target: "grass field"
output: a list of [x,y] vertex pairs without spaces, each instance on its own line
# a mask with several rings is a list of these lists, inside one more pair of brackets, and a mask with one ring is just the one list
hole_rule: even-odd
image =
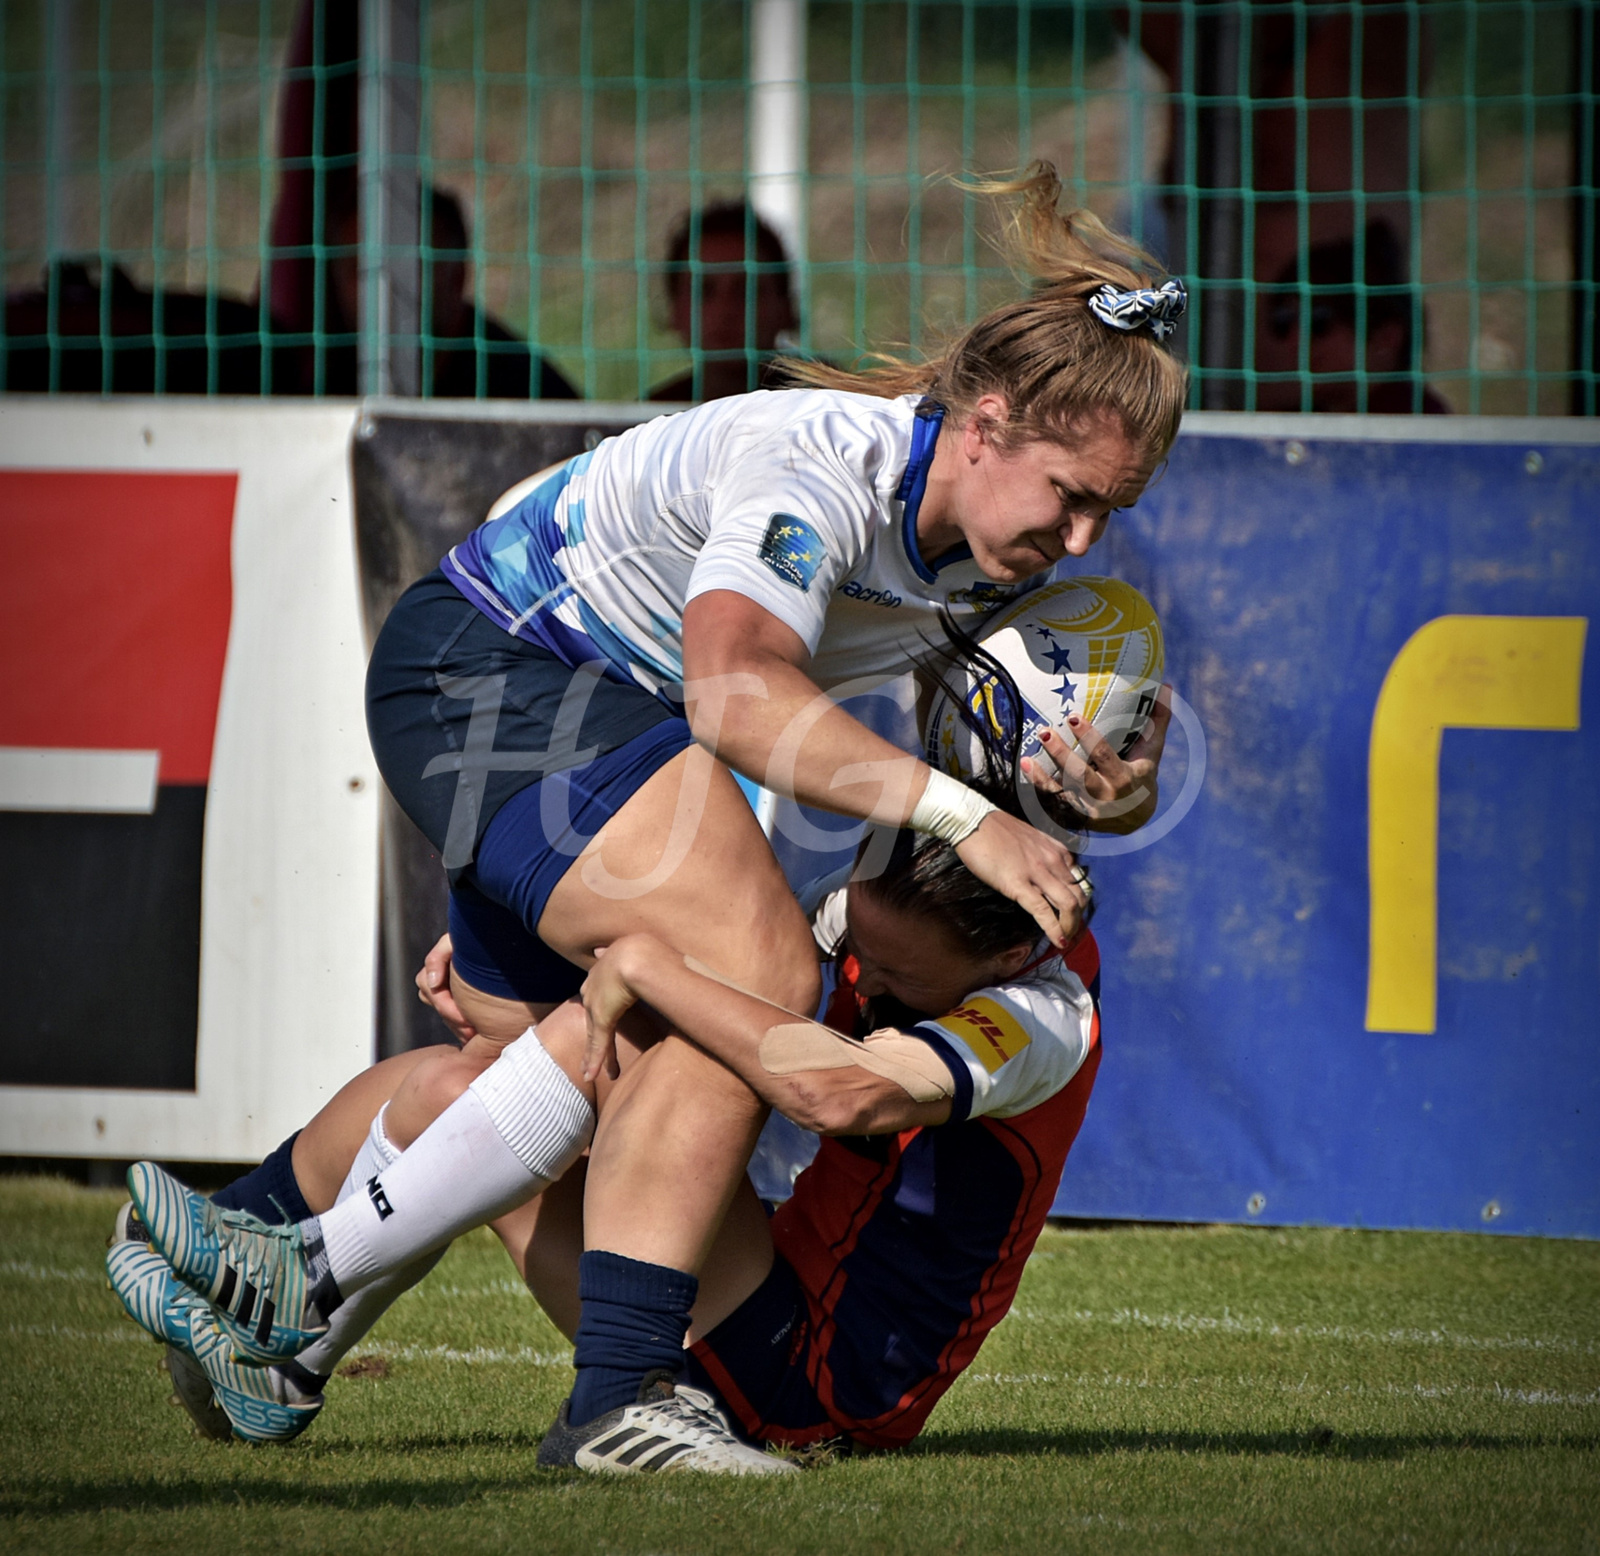
[[48,1179],[0,1178],[0,1281],[8,1330],[0,1391],[0,1548],[8,1552],[593,1552],[961,1552],[1600,1551],[1600,1245],[1482,1237],[1230,1228],[1047,1231],[1030,1266],[1017,1304],[911,1452],[837,1463],[778,1486],[673,1478],[613,1482],[534,1469],[533,1450],[568,1385],[567,1348],[520,1287],[487,1233],[464,1240],[363,1347],[365,1376],[335,1380],[323,1418],[286,1450],[215,1445],[194,1437],[157,1369],[159,1350],[121,1316],[99,1266],[117,1195]]

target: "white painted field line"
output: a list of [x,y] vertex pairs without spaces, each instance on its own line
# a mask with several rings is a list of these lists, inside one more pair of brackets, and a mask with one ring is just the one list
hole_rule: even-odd
[[1233,1388],[1327,1398],[1373,1394],[1404,1398],[1447,1399],[1456,1396],[1486,1396],[1499,1402],[1527,1406],[1558,1406],[1600,1409],[1600,1389],[1571,1395],[1538,1388],[1509,1388],[1501,1384],[1381,1385],[1352,1384],[1326,1386],[1246,1375],[1233,1378],[1192,1376],[1158,1379],[1111,1374],[967,1373],[960,1381],[965,1384],[1028,1387],[1057,1386],[1107,1390],[1149,1390],[1158,1392],[1215,1391]]
[[429,1283],[411,1288],[412,1293],[434,1297],[481,1297],[510,1296],[531,1300],[531,1293],[524,1283],[512,1279],[492,1280],[485,1285],[473,1286],[450,1285]]
[[129,1330],[112,1330],[94,1331],[52,1324],[8,1325],[6,1330],[9,1335],[59,1339],[71,1341],[101,1341],[113,1343],[150,1341],[151,1337],[141,1331]]
[[541,1367],[571,1367],[572,1352],[540,1352],[528,1347],[513,1349],[476,1348],[463,1350],[444,1345],[432,1346],[399,1345],[383,1342],[361,1345],[352,1357],[377,1356],[388,1359],[411,1361],[437,1360],[474,1365],[493,1365],[514,1364]]
[[0,1262],[0,1277],[7,1276],[30,1280],[92,1280],[103,1277],[103,1270],[95,1270],[83,1267],[63,1268],[36,1265],[29,1261],[9,1260]]
[[1342,1325],[1284,1324],[1261,1317],[1235,1314],[1225,1308],[1220,1316],[1188,1313],[1146,1313],[1133,1307],[1099,1311],[1081,1309],[1056,1312],[1017,1307],[1009,1315],[1031,1323],[1071,1322],[1189,1333],[1211,1332],[1254,1336],[1330,1340],[1361,1343],[1444,1346],[1479,1350],[1546,1351],[1573,1354],[1597,1354],[1600,1344],[1556,1336],[1475,1336],[1438,1327],[1429,1329],[1398,1327],[1387,1330],[1364,1330]]

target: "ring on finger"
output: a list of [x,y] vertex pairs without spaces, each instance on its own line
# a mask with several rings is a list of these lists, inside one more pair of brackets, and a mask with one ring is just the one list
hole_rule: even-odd
[[1069,877],[1072,884],[1081,887],[1085,886],[1089,881],[1089,874],[1086,868],[1080,863],[1075,862]]

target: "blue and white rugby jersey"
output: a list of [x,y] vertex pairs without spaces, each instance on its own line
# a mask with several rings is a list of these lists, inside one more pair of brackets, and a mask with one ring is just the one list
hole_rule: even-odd
[[959,619],[978,617],[1035,585],[999,585],[983,577],[965,545],[929,566],[916,548],[916,521],[943,413],[942,408],[911,396],[895,400],[835,391],[791,390],[735,396],[641,424],[562,466],[522,501],[453,549],[441,567],[466,597],[507,630],[547,648],[572,666],[599,660],[616,679],[634,682],[668,701],[682,679],[682,619],[686,602],[710,590],[733,590],[753,600],[794,629],[812,654],[810,674],[826,690],[855,689],[903,671],[937,634],[940,606]]

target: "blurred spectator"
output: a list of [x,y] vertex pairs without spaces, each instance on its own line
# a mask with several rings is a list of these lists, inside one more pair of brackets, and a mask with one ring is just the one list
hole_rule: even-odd
[[1263,295],[1256,350],[1257,371],[1295,376],[1260,382],[1256,401],[1260,409],[1298,411],[1303,406],[1301,331],[1309,325],[1308,360],[1312,411],[1354,413],[1361,409],[1358,373],[1368,374],[1365,410],[1375,413],[1446,413],[1449,407],[1424,384],[1418,397],[1413,355],[1416,296],[1410,287],[1401,242],[1386,220],[1369,222],[1364,238],[1365,338],[1359,337],[1354,241],[1347,239],[1315,245],[1307,254],[1305,291],[1300,290],[1300,264],[1293,260],[1274,279],[1273,289]]
[[[1205,359],[1230,370],[1217,382],[1224,397],[1243,405],[1244,370],[1283,371],[1282,339],[1258,328],[1254,360],[1242,360],[1243,330],[1230,334],[1229,321],[1243,322],[1248,280],[1280,282],[1295,273],[1301,251],[1351,250],[1360,222],[1383,222],[1404,254],[1412,235],[1408,192],[1421,97],[1429,78],[1432,51],[1429,9],[1366,0],[1344,5],[1296,6],[1253,0],[1248,3],[1119,7],[1113,14],[1118,29],[1166,77],[1168,109],[1159,208],[1141,210],[1142,229],[1161,260],[1177,269],[1197,263],[1199,273],[1186,278],[1219,302],[1231,292],[1243,307],[1215,310],[1217,336],[1206,344]],[[1259,408],[1300,409],[1298,385],[1263,386]],[[1411,408],[1407,385],[1394,385],[1387,394]],[[1212,247],[1213,219],[1225,239]],[[1242,201],[1234,189],[1242,176],[1248,183]],[[1201,357],[1200,342],[1190,340],[1191,354]]]
[[[358,393],[359,249],[358,118],[359,7],[350,0],[304,0],[285,58],[277,140],[278,188],[270,223],[270,259],[261,283],[268,300],[269,381],[263,385],[262,310],[259,300],[144,288],[118,266],[103,266],[98,255],[53,257],[38,287],[13,292],[5,298],[4,388],[10,391],[116,393],[322,394],[351,396]],[[572,385],[500,322],[475,308],[467,288],[469,240],[459,202],[435,189],[427,198],[428,238],[423,279],[431,297],[429,393],[441,397],[577,398]]]
[[[58,258],[46,267],[39,287],[15,291],[6,296],[4,388],[11,392],[259,394],[261,355],[257,305],[224,296],[141,288],[120,266],[102,267],[98,256]],[[52,342],[56,359],[52,383]]]
[[[302,0],[285,58],[278,119],[278,188],[270,225],[271,261],[263,283],[269,295],[274,329],[308,342],[274,354],[274,392],[352,395],[358,392],[359,263],[359,6],[352,0]],[[437,189],[429,194],[429,240],[437,255],[431,264],[431,335],[465,343],[433,351],[430,392],[441,397],[475,396],[482,353],[486,395],[509,398],[576,398],[573,387],[499,322],[476,311],[466,291],[468,237],[458,202]],[[286,357],[292,362],[292,374],[277,370]]]
[[[773,358],[785,346],[781,338],[799,328],[793,297],[790,259],[777,232],[744,202],[720,202],[684,215],[668,243],[666,289],[672,328],[697,356],[698,366],[651,390],[650,400],[674,402],[716,399],[758,388],[782,388],[786,380]],[[695,263],[690,260],[691,237],[697,226],[699,235]],[[749,238],[754,237],[754,265],[747,260]]]
[[[577,399],[574,387],[553,367],[491,315],[478,311],[468,292],[469,238],[459,202],[448,191],[430,189],[425,203],[430,225],[423,267],[432,307],[421,322],[432,346],[430,394],[435,397],[471,398],[479,394],[480,357],[483,373],[482,394],[490,398]],[[347,207],[333,214],[327,227],[333,256],[327,265],[328,291],[325,330],[354,336],[359,324],[358,215]],[[357,348],[352,342],[329,348],[325,358],[325,394],[357,394]]]

